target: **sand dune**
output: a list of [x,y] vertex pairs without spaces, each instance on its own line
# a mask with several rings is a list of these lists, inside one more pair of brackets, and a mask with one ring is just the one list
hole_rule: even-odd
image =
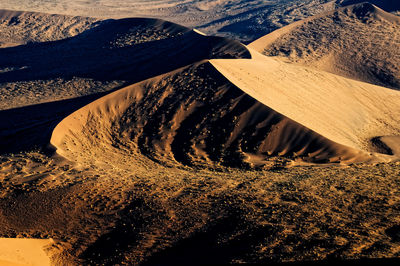
[[377,136],[388,135],[399,135],[400,92],[385,88],[351,80],[330,74],[284,63],[277,60],[261,56],[254,52],[252,60],[212,60],[213,65],[225,76],[244,91],[267,106],[322,135],[338,143],[361,150],[372,151],[371,139]]
[[[8,70],[0,73],[0,109],[8,109],[0,113],[0,143],[0,151],[5,152],[28,150],[34,147],[45,146],[49,138],[49,131],[60,120],[77,109],[110,91],[120,87],[124,84],[131,84],[208,58],[250,58],[249,52],[241,43],[220,37],[205,36],[182,26],[156,19],[137,19],[108,20],[103,22],[98,26],[72,38],[58,41],[29,44],[11,48],[0,49],[0,68]],[[62,100],[62,103],[50,103]],[[30,112],[28,118],[24,113]]]
[[[204,59],[213,58],[232,58],[244,56],[250,57],[247,51],[239,42],[229,40],[219,37],[210,37],[204,36],[182,26],[161,20],[133,18],[134,19],[110,20],[104,21],[98,26],[72,38],[59,41],[30,44],[12,48],[0,49],[0,79],[2,100],[0,109],[6,109],[45,102],[82,96],[113,89],[123,84],[140,81]],[[34,31],[39,35],[40,31]]]
[[[235,41],[220,37],[206,36],[198,31],[158,19],[134,18],[99,21],[82,18],[76,19],[86,25],[80,34],[71,33],[76,18],[4,11],[4,27],[9,24],[16,32],[0,52],[0,235],[14,239],[18,236],[56,240],[46,257],[41,247],[28,245],[25,255],[36,250],[45,263],[73,265],[158,265],[199,265],[241,263],[264,263],[311,260],[397,256],[399,249],[399,181],[400,91],[355,80],[301,65],[284,63],[281,58],[267,57]],[[372,37],[362,24],[390,25],[385,36],[397,30],[397,18],[367,4],[337,10],[338,16],[350,26],[363,29],[360,39]],[[299,17],[298,12],[304,8],[311,12],[332,8],[334,1],[319,1],[314,10],[309,8],[315,1],[292,1],[296,4],[279,24]],[[213,7],[229,5],[231,1],[204,1],[194,7],[183,4],[178,6],[160,0],[161,8],[205,12]],[[372,58],[372,62],[393,76],[397,75],[384,56]],[[243,16],[250,20],[258,20],[251,13],[265,10],[259,5],[259,10],[231,18],[235,25],[231,32],[240,30]],[[369,65],[371,72],[350,72],[361,80],[373,77],[376,69]],[[0,263],[25,263],[24,258],[2,257],[0,247]],[[37,29],[26,27],[37,15],[44,23]],[[261,52],[268,40],[281,36],[278,31],[260,40]],[[289,33],[308,24],[301,22],[283,30]],[[61,28],[66,30],[50,39],[48,33]],[[276,7],[268,17],[275,17],[283,9]],[[16,246],[7,245],[9,255],[15,255]],[[38,241],[26,238],[19,247]],[[395,35],[386,42],[391,43],[397,40]],[[54,6],[59,8],[60,1],[53,1]],[[39,32],[44,38],[33,39]],[[383,79],[368,81],[381,84]],[[331,16],[325,12],[319,19]],[[47,28],[54,20],[55,28]],[[15,39],[20,45],[10,45]]]
[[60,122],[53,132],[51,141],[59,154],[84,165],[103,165],[107,168],[129,169],[137,166],[138,157],[145,156],[159,163],[172,166],[178,163],[189,166],[210,166],[214,164],[235,167],[249,167],[262,166],[267,163],[269,157],[279,155],[310,162],[350,162],[392,160],[389,156],[368,154],[368,152],[385,152],[372,141],[381,136],[399,136],[400,92],[297,66],[286,64],[253,52],[253,59],[217,59],[211,61],[218,71],[206,62],[198,64],[127,87],[104,97],[77,111]]
[[[90,104],[95,99],[103,96],[104,88],[111,89],[148,78],[206,59],[217,58],[251,58],[250,53],[242,44],[222,38],[205,36],[182,26],[156,19],[122,19],[98,22],[95,27],[68,39],[3,49],[0,64],[6,71],[0,74],[0,82],[17,86],[12,90],[5,86],[2,103],[9,108],[15,105],[20,106],[88,95],[77,100],[65,101],[61,104],[46,104],[3,111],[2,128],[8,129],[2,132],[3,151],[17,151],[45,145],[52,128],[68,114],[89,103],[89,105],[63,120],[53,133],[52,142],[60,153],[71,159],[88,163],[88,156],[95,160],[90,163],[95,164],[104,153],[101,147],[97,150],[90,144],[98,144],[93,138],[102,139],[112,151],[118,153],[112,145],[117,145],[119,150],[134,151],[164,164],[205,165],[210,162],[228,166],[262,166],[270,156],[283,155],[296,159],[319,162],[349,162],[372,159],[364,151],[389,152],[375,147],[371,140],[381,136],[393,136],[398,134],[396,117],[398,97],[397,93],[371,86],[301,68],[292,67],[256,54],[257,60],[241,61],[229,61],[215,61],[214,65],[225,75],[232,80],[236,87],[206,63],[197,64],[175,73],[162,76],[126,88]],[[274,99],[265,97],[265,93],[272,92],[263,88],[263,82],[276,76],[284,81],[270,85],[275,88],[292,84],[304,84],[288,99],[284,90],[275,90]],[[126,95],[138,93],[147,94],[146,103],[138,99],[125,99]],[[373,96],[385,100],[386,106],[376,106],[366,101]],[[355,87],[364,98],[354,105],[351,92]],[[326,90],[326,84],[330,84],[328,102],[320,101],[322,88]],[[31,97],[21,93],[21,86],[16,84],[29,84],[29,91],[34,92]],[[333,102],[336,95],[343,95],[343,108],[338,108]],[[101,128],[98,132],[99,136],[83,135],[79,132]],[[397,22],[392,16],[374,8],[375,14]],[[24,26],[33,14],[18,13]],[[298,101],[307,86],[314,88],[304,100]],[[272,37],[268,36],[249,46],[263,45]],[[76,114],[83,117],[77,125],[65,122],[76,120]],[[125,118],[135,114],[144,116],[135,120]],[[237,69],[250,67],[248,76]],[[81,89],[83,84],[88,90],[74,91],[71,86]],[[3,17],[14,17],[14,13],[4,12]],[[365,108],[362,113],[354,114],[357,108]],[[73,142],[81,142],[82,147],[74,147]],[[26,117],[22,114],[29,110],[32,116]],[[119,106],[117,110],[109,109],[111,105]],[[157,99],[161,95],[172,100]],[[297,108],[289,103],[294,101],[298,103]],[[328,108],[322,115],[318,115],[323,108]],[[52,81],[49,86],[43,86],[44,82]],[[285,78],[294,73],[297,78]],[[21,135],[25,135],[26,143],[21,140]],[[72,136],[70,127],[77,131]],[[71,143],[64,143],[64,138],[68,138]],[[66,21],[67,17],[61,17],[59,21]],[[294,28],[304,23],[295,23]],[[87,155],[88,151],[97,155]],[[335,83],[343,84],[336,88]],[[190,89],[182,91],[183,86]],[[100,104],[105,101],[114,103]],[[250,79],[259,79],[255,83]],[[245,83],[238,83],[238,78]],[[18,95],[11,94],[14,90]],[[199,85],[205,82],[209,85]]]
[[363,156],[362,152],[334,143],[303,126],[289,119],[250,97],[240,89],[234,86],[213,68],[210,64],[205,62],[125,88],[104,97],[77,111],[60,122],[53,132],[51,142],[57,149],[57,153],[84,166],[101,165],[110,169],[120,168],[125,170],[138,167],[142,155],[164,165],[174,166],[178,163],[189,166],[213,167],[213,164],[234,167],[247,167],[262,166],[267,163],[269,157],[278,155],[299,158],[313,162],[346,161],[354,161],[354,157]]
[[399,11],[400,9],[400,3],[399,1],[387,0],[370,0],[366,1],[362,0],[338,0],[337,3],[338,4],[342,6],[351,5],[366,2],[368,2],[377,6],[388,12]]
[[268,56],[277,56],[289,62],[300,64],[358,80],[397,89],[400,89],[400,17],[388,13],[370,4],[365,3],[346,7],[291,24],[253,42],[248,46]]

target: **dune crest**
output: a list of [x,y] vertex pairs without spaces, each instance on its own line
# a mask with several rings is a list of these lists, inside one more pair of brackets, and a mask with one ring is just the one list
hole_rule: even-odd
[[[323,110],[326,101],[316,102],[328,90],[328,100],[342,91],[332,89],[334,82],[341,83],[343,92],[355,89],[364,90],[363,86],[370,86],[371,94],[380,91],[379,87],[348,80],[328,74],[316,73],[317,78],[307,69],[288,66],[260,55],[257,59],[214,60],[197,64],[129,86],[104,97],[84,107],[61,121],[53,131],[51,143],[57,148],[57,152],[69,159],[84,165],[95,165],[110,168],[118,168],[126,170],[138,167],[147,158],[154,162],[172,166],[177,164],[189,166],[206,166],[257,167],[268,164],[268,158],[279,155],[307,162],[343,162],[347,163],[365,161],[390,160],[389,156],[381,155],[369,155],[367,146],[369,134],[373,136],[383,123],[370,123],[357,132],[357,129],[368,116],[349,114],[347,120],[341,121],[341,116],[350,110],[346,109],[336,114],[331,109]],[[399,97],[398,92],[387,90],[382,95],[387,98],[394,97],[393,104],[398,103]],[[354,99],[350,92],[343,97],[345,106]],[[331,86],[319,93],[320,85],[332,81]],[[299,102],[297,106],[284,102],[288,94],[294,94],[287,100]],[[366,109],[375,112],[377,108],[369,103],[367,94],[364,99],[370,104]],[[303,112],[298,110],[302,105],[307,106],[306,102],[313,105]],[[388,133],[398,132],[394,126],[383,129]],[[305,95],[304,88],[308,88],[313,84],[315,89]],[[362,108],[364,102],[360,101],[354,108]],[[372,128],[364,136],[359,132]],[[295,78],[289,78],[284,75],[295,74]],[[388,105],[381,114],[393,107]],[[377,114],[376,120],[386,116]],[[271,80],[284,79],[274,84]],[[306,85],[295,86],[296,81]],[[334,125],[344,127],[336,129]],[[318,113],[318,109],[322,110],[322,114]],[[293,115],[292,110],[299,115]],[[266,97],[266,93],[273,98]],[[304,96],[303,100],[298,96]]]
[[388,13],[370,3],[364,3],[345,7],[299,21],[275,31],[251,43],[249,47],[269,56],[276,56],[289,62],[311,67],[353,79],[391,88],[400,89],[400,34],[400,17]]
[[[11,48],[0,49],[0,111],[0,152],[13,152],[46,146],[50,138],[51,131],[58,122],[76,110],[113,90],[186,66],[205,59],[216,58],[251,58],[250,54],[246,47],[239,42],[220,37],[202,35],[188,28],[169,22],[157,19],[137,18],[116,20],[108,20],[93,28],[73,37],[58,41],[23,45]],[[19,138],[21,133],[25,134],[24,139]],[[29,112],[30,116],[24,114]]]
[[[268,158],[278,155],[301,161],[312,162],[337,162],[349,163],[356,162],[389,161],[397,158],[387,149],[381,149],[386,143],[373,141],[382,136],[398,136],[400,92],[299,66],[287,64],[264,56],[254,51],[241,52],[244,46],[222,40],[221,45],[215,42],[213,50],[211,64],[205,61],[129,86],[104,97],[82,108],[60,122],[52,133],[51,144],[55,146],[59,154],[79,163],[126,170],[139,162],[150,161],[167,165],[206,166],[258,167],[268,164]],[[187,32],[202,38],[210,38],[193,32]]]
[[308,128],[335,142],[357,149],[367,151],[375,151],[370,142],[373,137],[385,135],[400,135],[400,131],[398,127],[400,118],[399,114],[400,92],[393,90],[348,79],[338,76],[282,62],[253,52],[253,60],[211,60],[212,64],[226,77],[237,86],[267,106]]
[[388,12],[391,12],[400,10],[400,3],[399,1],[387,0],[367,0],[369,1],[361,0],[337,0],[336,3],[337,4],[341,6],[344,6],[356,4],[366,2],[370,3],[379,7]]
[[[250,56],[246,48],[239,42],[220,37],[204,36],[190,29],[173,23],[158,19],[136,18],[115,20],[106,20],[76,36],[58,41],[45,42],[23,45],[11,48],[0,49],[0,90],[1,98],[0,109],[7,109],[46,102],[83,96],[112,90],[123,85],[127,85],[144,80],[205,59],[216,58],[249,58]],[[30,20],[24,20],[20,18],[22,25],[30,24]],[[64,16],[53,16],[63,22]],[[41,36],[41,31],[35,31],[37,35]],[[31,16],[40,16],[34,12]],[[0,42],[3,40],[0,34]]]

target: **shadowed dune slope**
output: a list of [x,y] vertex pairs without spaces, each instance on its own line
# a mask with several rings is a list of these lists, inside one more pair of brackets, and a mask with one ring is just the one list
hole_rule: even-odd
[[0,112],[0,152],[16,152],[46,145],[50,137],[49,133],[59,121],[76,110],[108,92],[194,63],[205,59],[216,58],[251,58],[250,53],[243,44],[220,37],[205,36],[182,26],[161,20],[154,19],[132,18],[133,19],[109,20],[101,22],[98,26],[71,38],[51,42],[33,43],[16,47],[0,49],[0,109],[7,109]]
[[91,78],[99,80],[112,80],[119,79],[132,81],[148,75],[153,76],[158,72],[168,72],[167,69],[176,68],[204,59],[219,58],[251,58],[245,46],[238,42],[221,37],[205,36],[182,26],[161,20],[141,18],[128,18],[130,19],[110,20],[104,21],[98,26],[72,38],[54,42],[39,43],[0,50],[1,59],[0,64],[2,68],[8,67],[11,71],[3,71],[0,77],[0,82],[45,79],[60,77],[69,77],[73,76]]
[[325,137],[338,143],[364,151],[380,151],[374,142],[381,136],[400,136],[400,92],[390,89],[341,77],[336,75],[292,64],[288,64],[270,57],[266,57],[254,51],[252,60],[211,60],[212,64],[226,77],[234,84],[265,105]]
[[278,56],[288,61],[308,66],[350,78],[387,87],[400,89],[400,17],[388,13],[369,3],[364,3],[346,7],[327,13],[309,18],[289,25],[259,39],[248,46],[268,56]]
[[203,62],[125,88],[108,95],[82,108],[60,122],[52,133],[51,143],[57,148],[57,152],[67,158],[85,165],[95,165],[111,169],[133,169],[139,167],[144,155],[156,162],[168,165],[181,164],[191,166],[205,166],[220,165],[238,167],[255,167],[265,165],[269,155],[281,155],[313,162],[329,162],[369,160],[366,153],[333,142],[264,105],[233,85],[208,62]]
[[54,42],[35,43],[11,48],[0,49],[0,94],[2,98],[0,109],[6,109],[87,95],[108,90],[122,84],[130,84],[171,71],[204,59],[219,58],[250,58],[249,52],[241,43],[220,37],[208,37],[177,24],[155,19],[133,18],[127,19],[103,21],[96,27],[74,37]]

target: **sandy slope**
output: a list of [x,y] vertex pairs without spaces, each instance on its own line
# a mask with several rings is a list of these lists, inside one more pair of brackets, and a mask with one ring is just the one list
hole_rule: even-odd
[[84,166],[99,165],[108,169],[131,171],[139,166],[143,156],[165,165],[172,166],[186,165],[190,166],[213,167],[213,164],[236,167],[253,167],[268,164],[268,157],[279,155],[298,157],[311,161],[353,161],[360,152],[334,143],[264,105],[248,96],[240,89],[234,86],[220,74],[208,63],[201,63],[130,86],[103,97],[68,116],[57,125],[52,134],[51,142],[57,149],[57,153]]
[[399,135],[400,104],[400,92],[385,88],[355,81],[330,74],[298,66],[287,64],[274,59],[263,56],[254,52],[252,60],[212,60],[213,65],[225,76],[244,91],[265,105],[324,136],[338,143],[362,150],[372,150],[370,140],[376,137],[388,135]]
[[[123,84],[131,84],[208,58],[249,58],[250,54],[241,43],[220,37],[205,36],[179,25],[155,19],[139,19],[108,20],[103,22],[98,26],[72,38],[59,41],[23,45],[17,47],[0,49],[0,69],[7,69],[0,74],[0,109],[8,109],[0,113],[0,151],[5,152],[13,152],[46,146],[52,129],[62,118],[99,97],[103,96],[105,92],[118,88]],[[21,134],[29,137],[21,138]],[[26,116],[27,111],[31,116]]]
[[0,264],[4,266],[24,265],[41,266],[47,266],[51,265],[50,259],[45,252],[46,247],[47,247],[53,243],[53,240],[27,239],[16,239],[0,238]]
[[360,4],[343,8],[291,24],[259,39],[248,46],[266,55],[277,56],[283,58],[287,61],[311,67],[358,80],[393,88],[400,88],[400,18],[369,4]]
[[[233,58],[249,52],[240,43],[219,37],[206,37],[182,26],[157,19],[151,19],[129,18],[131,19],[111,20],[103,21],[98,26],[72,38],[58,41],[30,44],[0,50],[0,87],[2,99],[0,109],[6,109],[87,95],[112,89],[122,84],[135,82],[161,74],[203,59],[219,57]],[[228,46],[232,48],[243,47],[231,53],[225,51]],[[24,24],[29,24],[29,20],[24,20]],[[40,35],[40,31],[35,30],[36,34]],[[63,21],[65,17],[58,18]]]
[[399,183],[400,166],[395,164],[379,164],[374,166],[356,165],[345,167],[301,167],[260,171],[246,171],[227,168],[221,171],[165,168],[157,164],[148,162],[148,167],[136,167],[135,171],[121,172],[101,171],[95,167],[78,169],[70,164],[61,164],[43,154],[32,154],[0,156],[0,169],[6,171],[8,178],[1,179],[0,210],[0,232],[3,237],[15,237],[52,238],[56,240],[58,252],[62,251],[61,257],[52,261],[69,265],[105,264],[152,265],[204,265],[237,263],[241,262],[267,264],[292,261],[340,259],[366,259],[355,263],[374,265],[385,261],[368,261],[367,258],[381,258],[398,257],[400,250],[399,237],[399,206],[400,198]]
[[382,155],[368,155],[370,151],[393,154],[390,142],[386,141],[387,149],[382,149],[381,136],[399,136],[400,92],[281,62],[253,52],[253,59],[215,59],[211,61],[220,74],[207,62],[198,64],[144,81],[109,94],[75,112],[60,122],[52,133],[51,143],[57,148],[57,153],[86,167],[93,165],[130,172],[132,167],[136,168],[144,156],[164,165],[210,166],[217,165],[239,167],[253,167],[266,165],[270,156],[281,155],[312,162],[353,162],[395,159]]

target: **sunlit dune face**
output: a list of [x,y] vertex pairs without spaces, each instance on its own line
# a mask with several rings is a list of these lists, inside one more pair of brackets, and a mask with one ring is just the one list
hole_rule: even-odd
[[253,42],[249,46],[266,55],[279,57],[289,62],[311,67],[349,78],[396,89],[400,89],[400,60],[398,56],[400,52],[400,17],[388,13],[370,4],[346,7],[301,21],[295,23]]

